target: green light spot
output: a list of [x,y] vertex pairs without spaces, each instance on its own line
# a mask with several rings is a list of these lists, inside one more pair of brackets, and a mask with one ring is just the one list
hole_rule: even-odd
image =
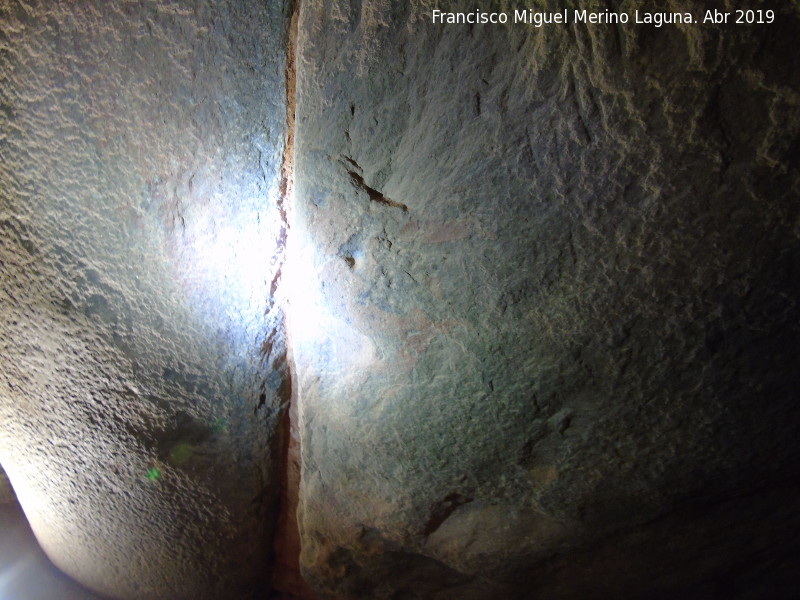
[[213,422],[212,426],[214,433],[220,433],[227,429],[229,424],[228,420],[224,418],[218,418]]
[[170,454],[171,462],[177,465],[181,465],[190,459],[193,453],[193,448],[189,443],[181,442],[172,447]]
[[148,471],[146,477],[151,480],[156,480],[161,476],[161,472],[158,468],[154,467],[151,467]]

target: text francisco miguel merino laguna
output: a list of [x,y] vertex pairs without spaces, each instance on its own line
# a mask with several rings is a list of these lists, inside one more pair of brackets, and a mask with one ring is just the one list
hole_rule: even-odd
[[[659,27],[665,24],[691,24],[699,22],[690,12],[648,12],[636,10],[632,20],[628,12],[574,10],[570,12],[568,9],[552,12],[537,12],[531,9],[515,10],[511,12],[485,12],[478,9],[468,12],[446,12],[436,9],[432,11],[432,23],[453,24],[477,24],[522,23],[540,27],[551,24],[585,23],[594,24],[610,24],[634,22]],[[727,16],[723,21],[722,16],[726,14],[715,10],[708,10],[701,22],[727,22]]]

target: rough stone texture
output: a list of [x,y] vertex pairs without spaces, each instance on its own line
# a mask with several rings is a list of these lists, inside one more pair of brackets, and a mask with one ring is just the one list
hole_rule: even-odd
[[[785,6],[773,26],[444,26],[430,24],[431,1],[333,0],[303,3],[296,41],[289,33],[289,2],[202,0],[51,3],[0,0],[0,460],[40,543],[55,565],[101,594],[130,599],[231,598],[440,600],[634,598],[794,598],[800,588],[798,282],[800,119],[799,8]],[[2,543],[14,542],[20,517],[13,503],[1,506]],[[281,302],[287,299],[296,374],[290,377]],[[287,268],[282,264],[287,212],[293,224]],[[81,591],[61,581],[52,597],[81,597]],[[297,178],[296,207],[288,206],[293,154]],[[282,408],[294,389],[297,431]],[[292,61],[283,50],[298,44],[296,105]],[[565,5],[542,0],[528,7],[552,11]],[[507,2],[486,2],[482,10],[513,9]],[[634,10],[634,2],[589,5]],[[0,499],[14,497],[0,474]],[[293,504],[302,530],[294,536]]]
[[286,2],[203,0],[52,3],[0,1],[0,154],[0,458],[42,548],[59,568],[100,593],[119,598],[246,598],[265,591],[277,492],[280,412],[288,392],[282,313],[269,297],[282,260],[283,221],[278,190],[286,125],[284,80],[287,9]]
[[0,504],[4,504],[14,502],[16,499],[13,489],[7,476],[0,466]]
[[[557,26],[547,28],[431,25],[432,2],[332,1],[303,4],[299,32],[296,149],[297,188],[291,259],[302,293],[293,295],[290,320],[299,381],[302,474],[300,512],[303,574],[323,598],[414,599],[791,597],[798,588],[798,459],[798,314],[800,59],[793,45],[800,34],[798,8],[784,4],[773,26]],[[557,2],[537,2],[530,8],[561,9]],[[509,9],[508,3],[486,3],[482,10]],[[602,3],[633,11],[635,2]]]

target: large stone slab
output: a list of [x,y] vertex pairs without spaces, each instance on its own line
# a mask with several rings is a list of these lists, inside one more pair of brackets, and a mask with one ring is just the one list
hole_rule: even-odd
[[[753,536],[785,526],[797,532],[796,503],[778,482],[797,476],[798,236],[797,208],[800,107],[797,54],[788,46],[800,31],[797,8],[783,8],[772,27],[664,26],[451,26],[430,23],[431,2],[333,1],[303,4],[299,32],[294,273],[301,292],[292,297],[292,336],[298,369],[302,472],[300,515],[303,572],[324,598],[531,598],[538,588],[549,597],[586,597],[593,588],[617,598],[633,592],[668,597],[676,582],[696,592],[735,564],[768,570],[756,579],[768,587],[785,564],[748,551]],[[738,529],[727,500],[748,497]],[[636,569],[617,569],[606,587],[592,588],[624,561],[635,561]],[[480,6],[485,11],[510,9],[497,1]],[[537,2],[536,9],[559,10],[557,2]]]
[[0,2],[2,103],[0,208],[0,458],[43,550],[62,570],[98,592],[119,598],[244,598],[266,589],[277,489],[280,444],[276,432],[288,391],[282,314],[270,297],[282,259],[285,224],[280,211],[279,181],[286,127],[284,71],[288,7],[282,2],[194,0],[161,2],[16,2]]

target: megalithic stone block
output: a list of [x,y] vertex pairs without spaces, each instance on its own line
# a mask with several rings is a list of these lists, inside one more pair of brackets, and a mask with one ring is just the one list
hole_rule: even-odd
[[[798,474],[797,350],[800,334],[797,208],[800,118],[796,53],[789,42],[799,32],[797,7],[784,7],[771,26],[650,25],[607,21],[554,23],[537,28],[534,23],[432,22],[432,10],[471,10],[470,18],[514,9],[507,3],[334,1],[303,3],[298,43],[296,202],[298,257],[310,276],[293,337],[297,363],[302,463],[300,523],[303,573],[326,598],[448,599],[694,597],[705,581],[730,577],[726,564],[750,564],[751,534],[798,529],[796,494],[784,485]],[[771,585],[755,595],[782,597],[780,581],[791,580],[791,566],[774,568],[767,558],[748,585]],[[553,13],[584,4],[546,1],[527,8]],[[627,10],[628,3],[604,3],[602,14]]]
[[280,207],[280,171],[286,135],[285,74],[288,2],[190,0],[186,2],[1,2],[2,158],[0,182],[0,458],[41,546],[59,568],[94,590],[115,598],[156,599],[250,598],[267,590],[277,495],[280,442],[277,431],[288,385],[283,315],[270,290],[282,264],[286,222]]

